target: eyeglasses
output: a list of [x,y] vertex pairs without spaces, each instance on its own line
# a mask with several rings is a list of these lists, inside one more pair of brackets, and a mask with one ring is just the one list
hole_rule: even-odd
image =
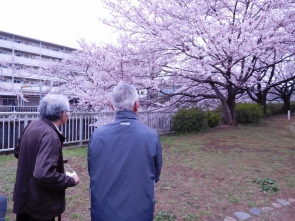
[[70,114],[74,111],[63,111],[68,115],[72,115]]

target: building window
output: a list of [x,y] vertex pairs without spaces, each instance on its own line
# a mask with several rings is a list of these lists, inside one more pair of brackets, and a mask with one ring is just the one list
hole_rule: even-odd
[[21,43],[23,42],[20,40],[14,40],[14,42],[22,44]]
[[14,79],[14,83],[21,83],[21,80],[19,79]]
[[14,68],[17,70],[21,70],[22,68],[22,66],[17,64],[13,66],[15,67]]
[[20,57],[22,57],[24,55],[20,53],[15,53],[15,56]]
[[7,40],[7,38],[0,36],[0,40]]
[[3,102],[3,105],[9,105],[16,106],[17,105],[17,101],[16,97],[3,96],[2,98]]
[[5,51],[0,51],[0,54],[7,54],[7,52]]

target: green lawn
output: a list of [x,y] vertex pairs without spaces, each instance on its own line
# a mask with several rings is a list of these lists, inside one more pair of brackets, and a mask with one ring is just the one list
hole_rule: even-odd
[[[260,124],[234,127],[230,126],[220,126],[201,133],[195,133],[177,136],[161,136],[164,163],[160,182],[156,186],[156,203],[155,220],[223,220],[225,216],[233,216],[234,212],[239,211],[248,212],[251,207],[264,207],[269,206],[278,199],[295,198],[295,175],[294,171],[295,161],[295,132],[289,128],[293,121],[288,121],[287,116],[278,116],[263,120]],[[69,163],[77,172],[81,180],[79,186],[67,189],[67,206],[62,220],[90,220],[90,205],[88,191],[89,180],[86,160],[87,148],[64,149],[64,156],[69,159]],[[12,220],[16,219],[12,212],[12,196],[17,160],[11,155],[0,155],[0,194],[7,196],[9,202],[6,220]],[[276,181],[276,185],[279,189],[279,193],[263,193],[260,189],[260,185],[252,181],[258,178],[268,178]],[[257,220],[270,220],[270,216],[276,220],[280,220],[280,214],[262,214]],[[285,214],[291,212],[287,210]]]

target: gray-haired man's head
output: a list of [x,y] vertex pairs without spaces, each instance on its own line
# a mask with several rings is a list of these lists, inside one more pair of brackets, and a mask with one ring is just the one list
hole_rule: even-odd
[[129,110],[134,111],[135,104],[136,105],[138,105],[138,95],[137,91],[132,85],[124,84],[120,84],[113,89],[112,94],[112,103],[113,107],[116,112],[124,110]]
[[61,119],[62,115],[62,113],[70,110],[70,107],[69,102],[67,97],[63,95],[53,94],[47,94],[46,96],[42,98],[38,107],[38,110],[40,114],[42,119],[47,119],[53,121]]

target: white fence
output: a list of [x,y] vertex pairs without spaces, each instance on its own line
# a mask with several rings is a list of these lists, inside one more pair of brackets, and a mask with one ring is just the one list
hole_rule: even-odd
[[[82,145],[88,142],[92,132],[97,127],[104,125],[113,121],[115,116],[114,112],[73,112],[70,116],[66,124],[65,124],[60,127],[60,131],[65,135],[66,139],[65,145]],[[0,152],[10,151],[14,149],[18,138],[27,124],[33,120],[38,118],[39,116],[38,112],[0,112]],[[171,118],[174,114],[174,112],[140,112],[138,115],[139,121],[155,130],[160,134],[165,134],[171,132]]]
[[37,112],[37,106],[10,106],[6,105],[4,106],[0,106],[0,112]]

